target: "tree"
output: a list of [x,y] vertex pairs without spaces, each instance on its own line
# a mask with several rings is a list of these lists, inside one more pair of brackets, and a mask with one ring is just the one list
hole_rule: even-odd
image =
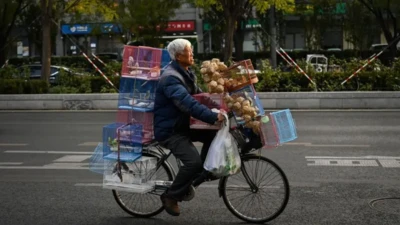
[[215,6],[211,6],[210,9],[201,13],[199,17],[203,19],[203,25],[207,24],[207,29],[203,34],[204,41],[207,37],[208,38],[209,46],[209,50],[205,52],[207,53],[211,52],[215,52],[222,53],[223,36],[219,35],[219,34],[223,33],[225,25],[226,24],[224,19],[221,13],[217,10]]
[[358,0],[361,4],[365,6],[375,17],[383,33],[388,44],[394,43],[390,47],[393,58],[396,54],[397,50],[397,45],[399,42],[400,31],[398,25],[398,19],[397,15],[399,15],[400,11],[400,0]]
[[282,9],[287,8],[288,4],[293,3],[293,0],[238,0],[234,1],[230,0],[195,0],[196,5],[204,9],[205,10],[209,10],[211,6],[215,6],[220,13],[222,13],[226,23],[224,34],[224,61],[227,63],[231,57],[232,54],[234,33],[236,28],[237,22],[244,14],[245,16],[249,7],[255,7],[257,11],[264,12],[273,5],[278,9]]
[[19,18],[17,22],[17,26],[24,29],[26,32],[29,42],[29,47],[30,51],[29,51],[31,54],[33,49],[40,50],[41,52],[42,46],[42,24],[40,18],[41,13],[41,9],[39,5],[37,4],[31,4],[24,10],[19,14]]
[[11,36],[11,32],[14,28],[19,14],[27,7],[32,3],[30,0],[0,0],[0,18],[2,18],[0,21],[0,66],[4,64],[9,51],[10,43],[14,42],[13,41],[13,37]]
[[175,15],[175,9],[180,7],[184,1],[180,0],[159,0],[155,1],[143,0],[131,0],[129,1],[121,2],[118,8],[118,13],[119,17],[117,21],[127,33],[132,33],[136,40],[142,40],[147,46],[159,47],[161,41],[161,37],[167,27],[169,19]]
[[337,14],[336,10],[336,6],[337,0],[311,0],[304,4],[297,4],[295,14],[301,17],[299,19],[303,22],[305,33],[305,37],[306,45],[309,50],[316,49],[320,49],[322,46],[324,33],[330,28],[340,24],[341,22],[340,18]]
[[373,16],[366,8],[362,6],[360,2],[356,1],[347,3],[346,10],[346,14],[344,18],[345,20],[343,26],[346,36],[346,41],[353,44],[354,49],[360,50],[367,49],[373,42],[374,38],[372,34],[380,33],[380,29],[379,29]]
[[42,71],[41,78],[47,82],[49,82],[51,59],[51,28],[53,23],[57,23],[60,18],[65,14],[78,15],[82,15],[82,14],[90,16],[102,17],[102,19],[110,20],[113,18],[117,17],[116,10],[115,11],[116,6],[115,1],[111,0],[72,0],[74,1],[66,0],[40,0],[40,5],[42,13],[42,39],[43,43],[42,54]]

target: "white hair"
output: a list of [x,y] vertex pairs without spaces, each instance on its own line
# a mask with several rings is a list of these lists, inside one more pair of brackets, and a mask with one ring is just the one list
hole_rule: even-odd
[[184,39],[176,39],[174,40],[168,44],[167,49],[170,56],[172,60],[176,60],[176,55],[183,52],[186,46],[191,47],[191,43],[188,40]]

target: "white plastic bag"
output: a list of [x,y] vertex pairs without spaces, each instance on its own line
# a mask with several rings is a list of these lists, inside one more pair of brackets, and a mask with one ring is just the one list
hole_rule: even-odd
[[203,166],[205,170],[206,170],[218,177],[226,176],[235,174],[240,172],[241,161],[236,142],[232,136],[229,132],[229,119],[225,113],[226,123],[222,125],[222,127],[217,133],[211,144],[206,158]]

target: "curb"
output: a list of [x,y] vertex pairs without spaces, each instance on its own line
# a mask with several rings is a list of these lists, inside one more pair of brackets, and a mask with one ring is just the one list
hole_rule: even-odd
[[[264,108],[269,109],[283,109],[287,108],[294,109],[400,109],[400,92],[259,92],[258,95]],[[23,94],[19,95],[0,95],[0,110],[116,110],[118,105],[118,94],[28,94],[26,95]]]

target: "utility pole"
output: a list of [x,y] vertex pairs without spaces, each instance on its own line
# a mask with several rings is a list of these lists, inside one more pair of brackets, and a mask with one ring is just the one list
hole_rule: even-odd
[[270,30],[271,36],[270,45],[271,63],[272,68],[276,68],[277,66],[277,62],[276,47],[277,49],[276,42],[277,38],[276,37],[276,32],[275,13],[275,7],[274,5],[269,9],[269,13],[270,19],[269,18],[270,26]]

